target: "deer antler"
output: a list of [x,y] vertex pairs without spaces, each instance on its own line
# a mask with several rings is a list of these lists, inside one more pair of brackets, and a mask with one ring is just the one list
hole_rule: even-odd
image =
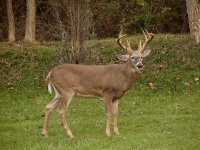
[[138,50],[142,53],[144,52],[144,49],[147,44],[154,38],[154,34],[153,33],[149,33],[145,28],[143,31],[143,33],[145,37],[145,41],[143,43],[140,39],[138,46]]
[[[149,33],[145,28],[143,31],[143,32],[145,39],[142,43],[141,39],[138,44],[138,50],[141,54],[142,53],[144,52],[144,49],[149,42],[154,38],[154,34],[153,33]],[[118,45],[126,52],[130,54],[132,54],[134,52],[131,48],[130,41],[127,40],[127,46],[125,46],[122,42],[122,38],[126,35],[124,34],[123,36],[122,31],[123,33],[122,28],[119,34],[119,36],[116,41],[117,41]]]
[[130,45],[130,41],[127,40],[127,45],[126,47],[123,43],[122,45],[122,38],[127,35],[123,34],[125,35],[122,35],[123,31],[121,28],[121,32],[120,30],[119,36],[116,41],[117,41],[118,45],[126,52],[130,54],[134,51],[132,50]]

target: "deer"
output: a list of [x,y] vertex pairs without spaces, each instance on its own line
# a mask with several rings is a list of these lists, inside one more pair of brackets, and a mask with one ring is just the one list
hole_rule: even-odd
[[106,117],[106,136],[110,137],[111,135],[110,127],[112,115],[113,116],[114,128],[114,134],[119,135],[118,122],[118,105],[119,99],[123,96],[125,92],[129,90],[132,85],[136,80],[142,74],[143,68],[142,58],[146,57],[150,54],[151,50],[149,49],[145,50],[146,45],[154,38],[154,34],[149,32],[145,29],[143,32],[145,39],[139,41],[137,50],[133,50],[129,40],[127,40],[127,44],[124,44],[122,40],[125,35],[120,32],[119,36],[116,40],[117,44],[124,50],[126,54],[120,56],[120,60],[124,61],[124,63],[101,65],[93,65],[71,64],[62,64],[57,66],[51,70],[48,74],[46,78],[46,84],[48,85],[48,89],[49,93],[52,93],[52,86],[55,92],[55,96],[52,101],[47,104],[45,108],[45,114],[42,134],[46,137],[48,136],[48,123],[49,117],[53,109],[57,107],[58,116],[69,138],[75,138],[69,126],[65,117],[65,112],[69,105],[73,97],[76,95],[87,97],[95,97],[100,98],[103,102],[105,107]]

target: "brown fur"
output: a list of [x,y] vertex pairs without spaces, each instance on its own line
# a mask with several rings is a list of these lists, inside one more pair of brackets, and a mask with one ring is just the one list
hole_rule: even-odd
[[65,119],[64,114],[65,110],[69,104],[74,95],[77,94],[83,96],[92,96],[102,98],[104,102],[105,106],[106,114],[107,118],[106,131],[107,136],[110,136],[110,122],[111,114],[113,111],[114,121],[114,130],[115,134],[119,134],[117,125],[118,109],[118,101],[123,95],[131,86],[136,79],[141,75],[141,72],[133,68],[131,61],[128,61],[124,64],[97,65],[84,65],[66,64],[60,65],[51,70],[51,71],[46,78],[46,84],[51,83],[58,93],[56,97],[46,106],[45,119],[43,129],[43,134],[47,136],[48,124],[48,119],[53,108],[57,107],[59,116],[63,125],[66,130],[67,134],[72,138],[74,137]]

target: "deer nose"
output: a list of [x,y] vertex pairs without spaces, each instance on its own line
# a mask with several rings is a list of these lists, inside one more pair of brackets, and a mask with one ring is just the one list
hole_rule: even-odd
[[139,69],[143,68],[143,64],[142,63],[138,63],[137,66]]

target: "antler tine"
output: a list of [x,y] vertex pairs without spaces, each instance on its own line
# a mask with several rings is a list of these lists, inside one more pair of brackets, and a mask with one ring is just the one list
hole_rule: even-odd
[[124,44],[123,46],[121,39],[126,35],[121,35],[121,37],[119,33],[119,36],[116,41],[117,41],[118,45],[124,50],[126,51],[127,48]]
[[147,35],[148,37],[148,32],[145,28],[145,30],[143,30],[143,33],[145,37],[145,42],[148,38]]
[[140,40],[138,44],[139,51],[141,48],[142,50],[142,41]]
[[143,31],[143,33],[145,37],[145,41],[143,42],[144,43],[140,42],[139,47],[140,52],[143,53],[144,51],[145,46],[153,39],[154,35],[153,33],[149,33],[145,28]]
[[131,45],[129,40],[127,40],[127,46],[128,46],[126,51],[130,54],[134,53],[133,52],[132,47],[131,49]]
[[123,45],[122,43],[122,39],[126,34],[123,35],[123,31],[121,28],[119,35],[119,36],[116,41],[117,41],[118,44],[124,51],[128,53],[132,53],[131,47],[130,46],[130,41],[127,41],[127,46]]
[[[154,34],[152,33],[150,33],[145,29],[144,28],[145,32],[150,39],[151,36],[153,39],[154,36]],[[152,36],[153,36],[153,37],[152,37]]]
[[129,50],[130,48],[131,50],[131,44],[130,40],[127,40],[126,42]]
[[[123,30],[122,27],[119,33],[119,37],[123,35]],[[124,35],[125,35],[125,34],[124,33]]]

